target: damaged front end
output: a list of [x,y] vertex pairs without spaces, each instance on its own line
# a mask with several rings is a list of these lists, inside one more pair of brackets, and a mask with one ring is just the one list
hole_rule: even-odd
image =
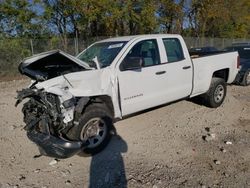
[[[20,73],[29,77],[32,79],[32,83],[29,87],[18,92],[17,101],[16,105],[27,99],[23,106],[22,111],[24,115],[25,129],[30,140],[37,144],[42,154],[57,158],[68,158],[82,151],[88,154],[94,154],[100,151],[106,146],[110,139],[110,131],[113,126],[112,122],[113,118],[113,104],[109,96],[113,96],[112,90],[110,69],[96,69],[92,68],[87,64],[79,59],[59,50],[52,50],[54,51],[45,52],[25,59],[20,63],[19,68]],[[92,110],[97,108],[99,110]]]
[[26,125],[24,129],[27,131],[27,135],[29,139],[38,145],[41,154],[57,158],[67,158],[72,156],[82,151],[87,144],[82,141],[72,141],[68,139],[66,135],[70,128],[74,126],[75,121],[73,121],[74,117],[74,113],[76,101],[75,97],[69,96],[67,100],[60,98],[60,96],[47,92],[42,89],[38,89],[33,86],[33,87],[25,89],[18,91],[16,106],[26,98],[30,99],[23,105],[22,111],[24,115],[24,121]]
[[58,82],[51,87],[51,92],[41,87],[36,87],[36,85],[45,81],[61,76],[64,78],[62,82],[67,81],[65,74],[74,72],[91,70],[87,64],[68,54],[59,50],[54,50],[42,53],[25,59],[21,62],[18,69],[20,73],[29,77],[34,81],[29,87],[18,92],[16,106],[26,98],[29,100],[23,105],[24,122],[26,123],[25,130],[27,131],[27,135],[29,139],[38,145],[41,154],[58,158],[65,158],[70,157],[77,153],[81,152],[84,148],[85,144],[83,141],[73,141],[67,138],[66,133],[74,124],[74,120],[75,98],[67,91],[68,85],[63,83]]

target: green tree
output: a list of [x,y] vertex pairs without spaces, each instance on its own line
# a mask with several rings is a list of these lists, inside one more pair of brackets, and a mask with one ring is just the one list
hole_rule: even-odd
[[36,12],[33,8],[34,4],[29,2],[28,0],[22,0],[24,1],[16,0],[3,0],[1,1],[0,2],[0,31],[3,35],[8,37],[17,36],[30,36],[32,37],[41,33],[41,25],[39,17]]
[[161,24],[165,29],[166,33],[181,33],[183,28],[184,16],[185,18],[184,6],[186,2],[185,0],[175,1],[177,0],[160,0],[159,3],[158,13],[159,17],[159,24]]
[[189,22],[191,27],[193,31],[193,35],[201,37],[225,37],[229,38],[242,37],[246,37],[249,35],[250,23],[249,16],[250,4],[249,0],[243,0],[239,1],[231,0],[192,0],[191,8],[189,14]]

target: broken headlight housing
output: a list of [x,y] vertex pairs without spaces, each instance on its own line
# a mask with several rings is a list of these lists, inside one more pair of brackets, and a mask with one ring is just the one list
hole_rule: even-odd
[[74,98],[70,98],[72,99],[69,99],[63,102],[62,104],[65,109],[66,107],[66,109],[76,105],[76,99]]

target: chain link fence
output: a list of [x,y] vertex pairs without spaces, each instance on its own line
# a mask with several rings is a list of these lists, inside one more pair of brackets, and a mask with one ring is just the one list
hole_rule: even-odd
[[250,42],[250,39],[239,38],[235,39],[221,38],[200,38],[188,37],[184,37],[184,39],[188,47],[189,48],[202,47],[209,46],[217,48],[219,50],[221,50],[225,48],[230,46],[235,43]]
[[[19,63],[23,58],[27,57],[43,52],[55,49],[59,49],[64,51],[72,55],[76,55],[87,47],[94,42],[107,38],[108,37],[98,37],[92,38],[85,40],[78,38],[69,38],[51,37],[53,38],[37,39],[0,39],[0,77],[5,76],[9,76],[14,75],[18,73],[17,68]],[[220,50],[232,45],[233,43],[244,42],[249,42],[250,39],[237,39],[215,38],[203,38],[183,37],[188,47],[189,48],[198,47],[211,46],[216,48]]]
[[94,37],[96,38],[91,38],[87,40],[80,39],[74,38],[70,38],[62,39],[58,38],[44,39],[30,39],[29,49],[30,49],[32,55],[47,51],[55,49],[59,49],[64,51],[72,55],[76,55],[86,48],[91,44],[97,41],[107,38],[108,37]]

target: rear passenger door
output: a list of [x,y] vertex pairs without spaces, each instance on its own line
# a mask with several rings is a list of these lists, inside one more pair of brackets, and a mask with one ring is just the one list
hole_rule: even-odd
[[[165,60],[161,65],[163,70],[166,71],[166,75],[168,75],[163,79],[162,79],[160,84],[163,86],[163,91],[166,102],[168,102],[180,99],[186,97],[190,95],[192,90],[192,81],[193,73],[191,61],[190,59],[185,57],[183,49],[180,40],[177,38],[163,38],[162,40],[161,38],[162,46],[161,51],[166,54],[165,55]],[[183,44],[184,46],[184,42],[183,40]],[[186,56],[188,55],[187,53]]]

